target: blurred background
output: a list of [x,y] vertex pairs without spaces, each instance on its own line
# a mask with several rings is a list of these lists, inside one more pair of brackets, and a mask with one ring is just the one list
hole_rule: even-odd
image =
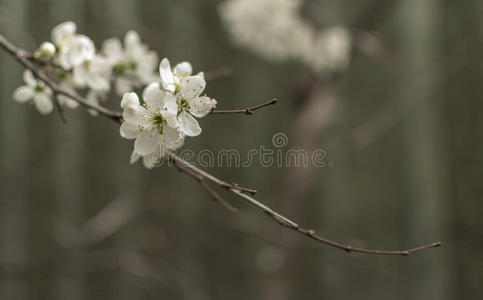
[[[302,14],[318,29],[343,24],[354,34],[349,67],[342,72],[320,75],[297,61],[271,62],[233,43],[216,10],[221,1],[177,0],[0,0],[0,33],[16,45],[31,51],[50,37],[51,27],[68,19],[77,23],[79,32],[92,37],[98,46],[106,38],[121,37],[132,28],[162,57],[168,57],[173,63],[188,59],[196,71],[231,70],[229,75],[208,81],[208,94],[218,100],[218,109],[244,108],[278,97],[279,104],[251,115],[209,116],[201,120],[203,135],[186,141],[185,149],[237,149],[244,153],[263,144],[270,148],[273,134],[281,132],[289,136],[288,148],[327,151],[325,168],[267,168],[255,163],[248,168],[208,168],[215,176],[259,190],[258,199],[323,236],[355,246],[382,249],[403,249],[441,240],[445,246],[405,257],[373,256],[346,253],[317,243],[283,228],[230,193],[219,192],[242,211],[234,216],[212,201],[197,182],[169,167],[146,170],[140,163],[128,165],[133,143],[118,136],[118,125],[101,117],[94,118],[81,109],[67,112],[68,123],[64,126],[57,115],[41,116],[34,108],[13,102],[12,93],[22,82],[22,67],[2,51],[0,57],[0,299],[344,299],[481,299],[483,276],[483,99],[483,2],[478,0],[457,1],[443,0],[304,0]],[[120,100],[114,97],[106,105],[117,109]]]

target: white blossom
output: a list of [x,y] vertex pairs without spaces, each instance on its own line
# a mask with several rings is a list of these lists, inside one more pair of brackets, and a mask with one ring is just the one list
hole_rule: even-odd
[[37,109],[41,114],[49,114],[53,110],[52,93],[51,89],[45,85],[42,81],[36,80],[30,70],[25,70],[23,74],[23,79],[26,84],[17,88],[14,92],[13,99],[20,103],[32,102]]
[[124,121],[120,128],[120,133],[122,137],[129,139],[135,139],[134,147],[134,151],[141,156],[152,154],[160,144],[167,149],[176,149],[182,142],[184,135],[179,131],[176,116],[178,110],[175,97],[169,92],[160,90],[157,84],[151,84],[144,90],[143,95],[144,104],[141,104],[138,97],[135,93],[128,93],[124,94],[121,103]]
[[[75,84],[74,84],[72,76],[66,75],[66,77],[61,80],[59,85],[61,89],[70,93],[73,94],[75,93]],[[71,98],[64,95],[58,95],[57,98],[60,104],[60,105],[73,109],[77,108],[79,105],[79,103]]]
[[346,69],[349,64],[350,53],[352,44],[352,37],[350,33],[346,28],[338,26],[323,31],[318,34],[310,58],[310,62],[316,70],[323,71],[340,71]]
[[58,62],[65,70],[69,70],[82,64],[87,60],[91,60],[95,54],[95,47],[93,41],[85,35],[76,34],[76,27],[75,23],[68,21],[55,26],[52,31],[52,40],[58,49]]
[[93,90],[97,92],[107,92],[110,88],[110,82],[109,82],[112,70],[107,60],[101,56],[97,55],[89,60],[85,60],[81,65],[77,66],[73,69],[73,80],[76,86],[80,88],[86,87]]
[[303,19],[298,12],[301,4],[301,0],[230,0],[223,3],[220,7],[220,13],[223,21],[231,35],[235,43],[241,46],[255,51],[267,59],[279,61],[291,58],[296,58],[304,53],[311,45],[313,39],[314,31]]
[[156,72],[156,68],[158,61],[158,57],[156,52],[150,50],[146,45],[142,43],[138,34],[134,31],[128,31],[124,38],[124,48],[119,39],[114,38],[104,41],[102,51],[108,61],[113,66],[115,77],[115,89],[117,94],[121,95],[143,85],[154,81],[157,77]]
[[194,117],[200,118],[205,116],[216,106],[217,101],[206,96],[201,96],[206,86],[206,82],[203,73],[192,75],[192,66],[188,62],[178,63],[172,71],[168,60],[164,58],[159,66],[162,87],[175,95],[177,106],[178,106],[177,115],[178,124],[181,131],[188,136],[197,136],[202,132],[197,120]]
[[[160,164],[165,157],[167,148],[164,146],[166,145],[160,144],[156,146],[155,150],[151,153],[147,155],[140,155],[134,151],[133,151],[131,155],[130,162],[132,164],[136,163],[138,160],[142,158],[142,162],[145,168],[150,169],[151,169]],[[170,150],[174,150],[176,149],[172,149]],[[180,147],[182,144],[181,142]]]
[[319,31],[302,17],[300,10],[302,0],[227,0],[220,5],[219,11],[222,19],[235,44],[253,51],[270,61],[281,61],[289,59],[297,60],[304,63],[317,72],[331,72],[344,70],[348,67],[350,58],[350,51],[352,44],[350,32],[341,25],[327,30]]

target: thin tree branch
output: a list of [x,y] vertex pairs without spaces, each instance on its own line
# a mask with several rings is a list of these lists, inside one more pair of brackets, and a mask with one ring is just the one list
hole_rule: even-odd
[[206,182],[203,176],[199,175],[175,161],[174,166],[181,172],[183,172],[193,178],[200,183],[200,184],[204,189],[213,199],[219,203],[229,211],[234,214],[238,213],[238,209],[234,207],[230,204],[211,188]]
[[9,42],[0,34],[0,45],[27,69],[31,70],[36,77],[44,82],[51,89],[54,94],[59,95],[63,95],[76,101],[83,106],[96,111],[100,114],[104,116],[114,120],[119,123],[123,122],[121,113],[109,110],[101,106],[90,103],[83,98],[76,94],[68,92],[63,89],[46,74],[42,71],[34,64],[29,60],[29,54],[24,50],[16,47]]
[[[357,252],[367,254],[390,255],[399,255],[406,256],[413,253],[441,246],[441,242],[434,243],[406,250],[387,251],[385,250],[373,250],[354,247],[336,242],[317,235],[313,230],[302,228],[295,222],[277,212],[253,198],[256,193],[255,190],[240,187],[235,184],[230,184],[200,169],[179,157],[173,153],[169,153],[169,158],[177,165],[179,170],[186,173],[199,181],[203,188],[218,200],[222,199],[209,191],[215,192],[210,187],[207,189],[206,180],[228,190],[254,206],[266,214],[282,226],[288,228],[324,244],[349,252]],[[26,68],[32,71],[35,75],[52,89],[54,93],[68,97],[78,102],[85,107],[96,110],[101,115],[118,123],[123,123],[122,115],[118,112],[112,111],[103,107],[91,104],[78,95],[67,92],[62,89],[52,80],[36,66],[29,61],[27,52],[14,46],[10,43],[0,34],[0,45]],[[266,103],[243,110],[219,111],[212,111],[212,113],[225,114],[241,113],[251,115],[253,111],[276,103],[276,98]]]
[[246,109],[236,110],[213,110],[209,113],[211,114],[240,114],[253,115],[254,111],[268,106],[276,104],[278,100],[274,98],[274,99],[271,100],[265,103],[255,106]]
[[[290,229],[325,244],[349,252],[355,252],[367,254],[390,255],[399,255],[406,256],[412,253],[441,246],[442,242],[437,242],[422,246],[406,250],[397,250],[393,251],[364,249],[342,244],[325,238],[316,234],[314,230],[302,228],[299,224],[280,214],[269,207],[261,203],[249,195],[235,188],[228,188],[228,190],[237,195],[244,200],[262,211],[282,226]],[[189,169],[197,175],[203,178],[206,173],[180,158],[173,153],[171,153],[170,158],[187,169]],[[218,179],[213,183],[224,182]]]
[[57,92],[53,91],[53,101],[60,118],[63,123],[66,124],[67,122],[66,115],[65,117],[64,109],[61,104],[59,100]]
[[223,206],[229,211],[234,214],[237,214],[239,210],[230,204],[222,197],[216,192],[203,180],[202,181],[201,179],[200,184],[205,190],[214,200],[218,202]]

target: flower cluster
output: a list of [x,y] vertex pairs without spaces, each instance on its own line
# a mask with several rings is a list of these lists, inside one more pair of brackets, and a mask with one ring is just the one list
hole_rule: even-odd
[[201,133],[201,128],[196,118],[201,118],[207,115],[216,105],[217,101],[202,94],[206,86],[203,72],[192,76],[192,65],[187,62],[178,63],[172,70],[169,62],[166,58],[161,61],[159,68],[159,80],[150,83],[144,90],[142,94],[142,104],[136,93],[130,92],[124,94],[121,103],[124,121],[120,129],[121,136],[128,139],[135,139],[133,152],[131,158],[132,163],[142,158],[146,168],[151,168],[164,157],[167,152],[175,150],[182,146],[186,136],[194,137]]
[[[85,35],[77,33],[77,27],[75,23],[68,21],[54,27],[51,33],[51,41],[42,43],[33,55],[36,60],[43,62],[49,74],[53,74],[61,87],[67,91],[84,93],[89,102],[97,105],[101,99],[105,99],[113,82],[116,91],[119,95],[153,81],[158,60],[157,54],[141,43],[138,33],[129,30],[124,39],[124,46],[119,40],[114,38],[105,41],[101,50],[97,50],[93,41]],[[25,85],[18,88],[14,93],[14,99],[19,102],[33,102],[41,114],[49,114],[53,108],[52,91],[41,82],[34,79],[30,71],[25,71],[24,77]],[[58,98],[60,104],[70,108],[78,107],[78,103],[60,94]],[[95,110],[90,112],[95,115]]]
[[247,48],[272,61],[280,61],[290,59],[298,60],[309,65],[315,72],[328,72],[344,70],[348,65],[352,40],[350,32],[343,27],[336,27],[325,30],[319,31],[304,20],[299,11],[303,0],[227,0],[221,4],[219,9],[222,20],[237,45]]
[[[175,150],[183,145],[186,136],[193,137],[201,134],[201,128],[197,120],[207,115],[217,104],[216,100],[203,95],[206,85],[203,72],[193,75],[193,68],[189,62],[178,63],[172,70],[169,60],[165,58],[159,63],[157,54],[142,43],[138,34],[130,30],[125,36],[123,42],[116,38],[112,38],[103,42],[101,50],[97,50],[93,41],[87,36],[76,33],[78,27],[72,22],[65,22],[53,28],[51,42],[43,42],[33,55],[40,67],[46,68],[47,74],[55,76],[55,80],[64,91],[83,94],[89,103],[98,105],[100,99],[105,99],[112,86],[118,95],[122,95],[121,106],[124,121],[119,129],[122,137],[135,140],[131,161],[133,163],[142,158],[145,166],[151,168],[170,151]],[[49,114],[53,109],[53,91],[43,82],[35,78],[30,70],[24,72],[25,84],[14,91],[14,99],[20,103],[31,102],[41,114]],[[63,95],[57,95],[59,104],[71,108],[79,106],[77,102]],[[133,90],[144,87],[141,100]],[[155,71],[159,64],[159,73]],[[92,115],[97,112],[91,110]]]

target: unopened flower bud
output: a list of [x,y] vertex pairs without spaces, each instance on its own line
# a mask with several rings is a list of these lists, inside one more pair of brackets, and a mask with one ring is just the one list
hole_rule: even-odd
[[56,49],[54,45],[52,43],[48,42],[45,42],[41,44],[39,48],[35,53],[35,57],[37,58],[44,59],[48,59],[52,58],[55,54],[56,53]]

